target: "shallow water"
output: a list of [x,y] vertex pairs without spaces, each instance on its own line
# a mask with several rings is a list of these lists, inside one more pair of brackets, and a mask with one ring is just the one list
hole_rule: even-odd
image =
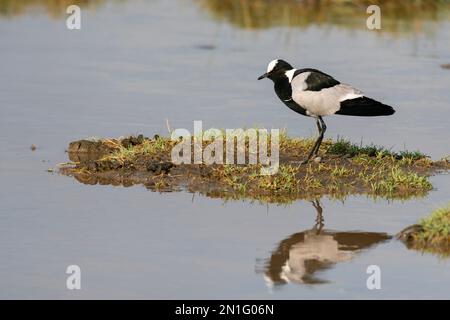
[[[310,284],[293,281],[278,285],[266,275],[272,255],[285,240],[291,239],[292,258],[298,248],[321,255],[318,245],[334,251],[336,238],[316,241],[310,246],[297,234],[313,229],[317,213],[311,203],[300,201],[288,206],[269,206],[245,202],[224,202],[186,193],[159,194],[137,187],[85,186],[70,178],[45,171],[68,159],[65,150],[70,141],[91,136],[111,137],[137,133],[166,134],[166,118],[172,127],[193,130],[193,120],[203,120],[205,127],[231,128],[246,127],[287,128],[290,135],[308,136],[316,133],[313,120],[294,114],[277,100],[269,82],[255,81],[272,58],[282,57],[298,66],[316,67],[362,89],[369,95],[397,107],[393,117],[368,119],[336,116],[326,119],[329,137],[345,136],[356,142],[375,143],[396,149],[419,149],[437,159],[449,154],[450,71],[439,66],[450,62],[450,20],[423,21],[424,31],[396,34],[341,27],[333,24],[247,29],[217,18],[195,1],[155,1],[107,2],[83,11],[82,31],[68,31],[63,18],[33,11],[0,17],[0,257],[0,298],[408,298],[450,298],[450,261],[412,251],[394,239],[376,242],[341,259],[328,258],[327,267],[306,270],[324,284]],[[343,203],[326,199],[321,200],[325,222],[324,230],[333,234],[354,231],[393,235],[449,200],[450,181],[447,174],[431,178],[435,188],[426,198],[401,202],[375,201],[361,197],[350,197]],[[66,266],[78,264],[82,270],[82,291],[66,290]],[[378,265],[382,272],[382,290],[367,290],[368,265]],[[299,268],[292,278],[306,273]],[[36,151],[29,150],[32,143],[38,147]]]

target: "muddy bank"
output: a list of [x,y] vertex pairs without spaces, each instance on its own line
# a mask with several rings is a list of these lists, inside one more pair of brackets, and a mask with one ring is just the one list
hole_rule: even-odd
[[[248,199],[274,203],[285,203],[300,199],[314,199],[325,195],[342,199],[351,194],[365,194],[370,196],[394,199],[401,199],[425,195],[433,188],[427,177],[450,168],[448,160],[433,161],[419,152],[405,152],[395,153],[378,146],[359,146],[343,140],[337,141],[328,140],[323,143],[320,150],[321,158],[304,165],[299,164],[306,156],[313,143],[313,139],[291,138],[284,134],[280,137],[279,159],[280,163],[278,173],[273,175],[261,175],[261,165],[224,165],[186,164],[174,165],[171,160],[171,150],[180,141],[172,141],[165,137],[156,136],[148,138],[141,135],[117,139],[89,139],[71,142],[67,151],[71,162],[59,167],[62,174],[72,176],[79,181],[86,184],[104,184],[130,186],[141,184],[152,190],[169,192],[183,190],[200,193],[210,197],[217,197],[227,199]],[[249,155],[249,146],[247,142],[243,147],[248,161]],[[203,148],[209,144],[204,142]]]

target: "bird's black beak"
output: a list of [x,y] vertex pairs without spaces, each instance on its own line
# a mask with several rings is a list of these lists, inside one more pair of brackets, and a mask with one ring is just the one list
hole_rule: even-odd
[[268,77],[268,73],[266,73],[262,75],[257,79],[260,80],[261,80]]

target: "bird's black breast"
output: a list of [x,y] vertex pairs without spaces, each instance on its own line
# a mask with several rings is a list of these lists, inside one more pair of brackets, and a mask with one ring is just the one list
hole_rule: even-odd
[[306,115],[306,110],[295,102],[292,98],[292,89],[291,85],[288,80],[287,77],[286,78],[278,79],[278,80],[274,82],[274,88],[277,95],[284,104],[289,108],[294,111],[303,115]]

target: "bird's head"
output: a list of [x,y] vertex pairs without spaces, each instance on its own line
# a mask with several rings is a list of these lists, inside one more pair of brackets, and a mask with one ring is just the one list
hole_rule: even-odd
[[274,59],[276,60],[273,60],[269,63],[267,68],[267,72],[259,77],[258,80],[260,80],[266,78],[273,80],[279,77],[285,76],[285,72],[293,69],[293,68],[290,64],[283,60],[279,59]]

